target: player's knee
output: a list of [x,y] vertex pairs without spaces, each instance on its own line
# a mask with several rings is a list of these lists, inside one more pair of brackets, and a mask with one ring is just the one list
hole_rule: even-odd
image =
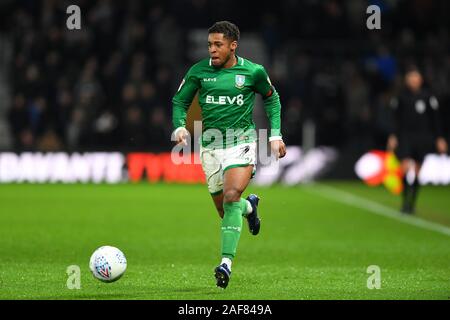
[[225,191],[224,192],[224,203],[235,202],[239,201],[242,193],[240,190],[233,188]]

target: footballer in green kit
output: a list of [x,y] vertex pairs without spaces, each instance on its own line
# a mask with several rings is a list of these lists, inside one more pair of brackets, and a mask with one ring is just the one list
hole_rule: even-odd
[[173,99],[173,116],[174,136],[177,144],[187,144],[186,139],[189,133],[185,128],[187,111],[198,91],[203,124],[200,151],[200,157],[207,181],[209,191],[222,221],[221,230],[221,249],[222,261],[214,271],[218,287],[226,288],[231,277],[231,265],[236,253],[242,227],[243,218],[246,217],[251,235],[259,234],[261,224],[257,210],[260,198],[252,193],[245,199],[241,196],[255,172],[257,154],[255,125],[252,118],[255,96],[258,92],[263,98],[264,107],[270,123],[269,139],[272,152],[277,159],[285,156],[286,152],[280,129],[280,116],[281,106],[279,97],[264,67],[236,55],[240,32],[236,25],[225,20],[215,23],[208,31],[208,47],[210,57],[202,60],[191,67],[182,81]]

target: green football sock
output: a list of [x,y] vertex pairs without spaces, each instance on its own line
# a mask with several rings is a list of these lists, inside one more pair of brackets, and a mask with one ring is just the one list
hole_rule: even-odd
[[224,203],[224,217],[223,217],[221,230],[222,236],[222,257],[233,259],[235,256],[237,247],[239,240],[242,227],[242,217],[244,210],[244,203],[245,202],[241,201],[246,199],[242,199],[237,202]]

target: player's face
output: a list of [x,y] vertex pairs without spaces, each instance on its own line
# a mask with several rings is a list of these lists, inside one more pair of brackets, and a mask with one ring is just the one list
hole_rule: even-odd
[[420,73],[416,71],[412,71],[408,73],[407,73],[405,77],[405,80],[407,87],[413,91],[416,91],[420,89],[422,85],[423,81],[422,77]]
[[208,48],[211,60],[213,65],[217,67],[223,66],[235,53],[237,46],[237,41],[232,41],[224,37],[223,33],[210,33],[208,36]]

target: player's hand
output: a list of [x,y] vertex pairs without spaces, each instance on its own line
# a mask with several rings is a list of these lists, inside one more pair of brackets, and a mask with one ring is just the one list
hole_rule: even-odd
[[396,136],[392,134],[390,135],[389,135],[387,143],[387,151],[392,152],[394,152],[398,145],[398,140]]
[[177,146],[178,144],[187,145],[187,138],[189,134],[189,132],[184,128],[178,128],[175,132],[175,139]]
[[286,147],[283,141],[281,140],[275,140],[270,142],[272,154],[273,154],[278,161],[279,158],[283,158],[286,154]]
[[445,139],[441,137],[438,137],[436,140],[436,148],[439,154],[444,154],[448,152],[448,145]]

